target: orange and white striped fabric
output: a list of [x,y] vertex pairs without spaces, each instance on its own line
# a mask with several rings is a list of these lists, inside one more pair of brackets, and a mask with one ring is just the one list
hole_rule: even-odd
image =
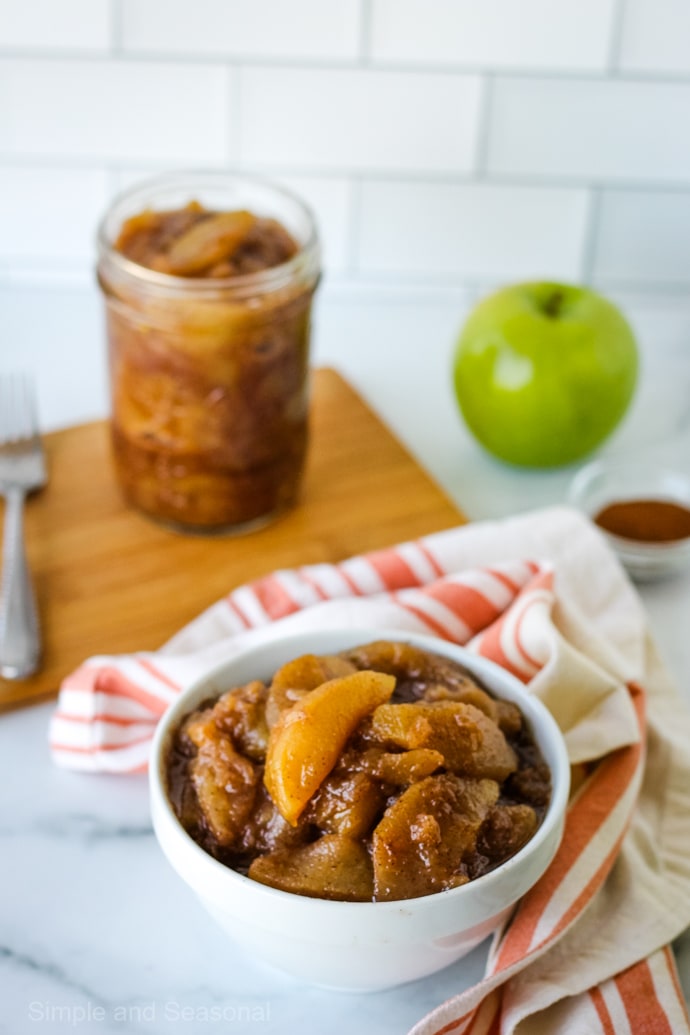
[[547,873],[523,899],[503,931],[496,934],[483,981],[436,1008],[413,1028],[414,1035],[535,1035],[546,1032],[642,1035],[690,1032],[669,942],[690,924],[690,857],[687,831],[690,812],[690,724],[650,642],[639,600],[593,527],[570,509],[557,508],[501,522],[459,528],[331,565],[321,564],[275,573],[234,590],[184,629],[159,652],[89,659],[63,683],[49,738],[56,764],[90,771],[131,772],[144,770],[155,723],[182,688],[234,653],[287,632],[329,627],[374,627],[427,633],[462,644],[506,667],[547,704],[562,728],[577,778],[562,845]]

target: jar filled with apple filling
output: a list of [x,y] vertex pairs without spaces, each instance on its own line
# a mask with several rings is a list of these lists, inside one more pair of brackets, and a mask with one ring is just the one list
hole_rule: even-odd
[[266,523],[296,502],[303,470],[308,438],[308,379],[311,305],[319,277],[319,247],[314,221],[307,207],[290,193],[266,182],[214,174],[177,174],[141,185],[115,199],[99,229],[98,279],[105,298],[112,407],[111,430],[116,472],[127,502],[154,519],[182,531],[209,533],[247,531]]

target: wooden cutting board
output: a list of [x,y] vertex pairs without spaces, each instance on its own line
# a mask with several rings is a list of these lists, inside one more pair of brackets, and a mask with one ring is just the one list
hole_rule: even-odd
[[43,626],[44,662],[41,671],[29,680],[13,682],[0,678],[0,709],[55,693],[63,677],[90,655],[157,649],[184,624],[236,586],[281,567],[332,561],[460,524],[466,520],[347,383],[332,369],[319,369],[313,376],[312,439],[301,503],[268,528],[240,537],[204,538],[182,536],[160,527],[124,506],[114,479],[106,421],[83,425],[44,436],[50,475],[48,487],[27,501],[26,523],[27,545]]

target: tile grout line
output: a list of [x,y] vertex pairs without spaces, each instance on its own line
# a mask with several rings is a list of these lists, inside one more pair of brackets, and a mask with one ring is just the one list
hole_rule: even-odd
[[347,275],[355,277],[358,273],[358,246],[360,238],[362,203],[362,193],[363,185],[362,178],[357,176],[347,178],[348,186],[348,200],[349,212],[348,229],[345,253],[345,271]]
[[583,244],[581,262],[581,275],[583,284],[591,285],[594,275],[600,218],[601,214],[602,191],[600,187],[592,186],[589,192],[584,239]]
[[358,66],[363,67],[370,67],[371,63],[372,23],[372,0],[359,0],[359,13],[360,17],[358,47]]
[[611,21],[609,44],[605,71],[607,75],[616,79],[620,77],[620,62],[623,38],[625,15],[626,0],[614,0]]
[[[360,177],[379,182],[388,182],[432,187],[439,184],[471,185],[478,182],[482,185],[514,189],[534,187],[559,191],[595,189],[621,191],[644,194],[685,195],[690,192],[690,178],[669,180],[628,178],[591,174],[587,176],[571,177],[555,173],[535,173],[487,172],[479,182],[473,169],[434,169],[349,166],[326,167],[313,164],[279,162],[275,167],[284,175],[312,177],[325,180]],[[34,169],[38,170],[97,171],[110,163],[121,165],[139,165],[155,173],[169,170],[170,158],[134,158],[130,156],[94,155],[22,152],[3,152],[0,147],[0,170]],[[257,170],[272,170],[274,166],[261,161],[256,166]]]
[[109,0],[110,44],[110,55],[114,57],[121,57],[123,52],[123,13],[121,0]]
[[[171,64],[187,64],[193,67],[206,66],[222,66],[233,60],[258,69],[313,72],[356,71],[364,66],[378,74],[407,74],[411,76],[455,76],[463,77],[485,75],[526,80],[605,83],[613,77],[618,81],[633,83],[653,83],[684,86],[690,85],[690,71],[658,69],[622,69],[615,67],[623,20],[622,12],[613,26],[606,67],[599,69],[571,66],[560,69],[533,65],[529,67],[505,65],[438,62],[376,61],[368,54],[347,58],[326,56],[315,58],[308,55],[280,56],[262,55],[258,53],[196,52],[181,50],[160,51],[124,48],[121,0],[111,0],[111,47],[109,52],[94,48],[46,48],[0,45],[0,60],[21,62],[72,63],[103,61],[114,56],[125,62],[160,65]],[[370,50],[370,26],[363,24],[360,30],[359,48]],[[621,5],[616,10],[624,11]]]
[[488,171],[489,143],[494,95],[495,76],[488,73],[481,82],[481,93],[478,108],[478,122],[475,143],[475,154],[474,173],[479,181],[486,182]]
[[233,63],[227,65],[227,80],[225,94],[228,106],[226,125],[227,138],[225,151],[228,165],[232,167],[239,167],[241,162],[242,148],[242,97],[243,79],[241,65]]

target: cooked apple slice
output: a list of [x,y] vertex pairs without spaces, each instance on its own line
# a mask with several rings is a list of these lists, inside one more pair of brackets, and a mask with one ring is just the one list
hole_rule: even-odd
[[364,772],[354,771],[341,775],[336,768],[323,782],[311,801],[308,809],[302,815],[300,823],[312,822],[323,832],[343,834],[351,838],[366,838],[375,825],[386,805],[386,795],[379,781]]
[[481,825],[498,799],[500,788],[494,780],[467,780],[448,773],[429,777],[411,785],[387,810],[373,833],[372,852],[376,901],[387,901],[419,897],[467,883],[468,876],[463,867],[464,860],[474,851]]
[[167,256],[169,272],[176,275],[188,276],[196,274],[224,258],[231,255],[247,236],[258,220],[247,210],[234,211],[214,213],[197,222],[174,242]]
[[395,684],[395,677],[366,670],[325,682],[299,700],[282,714],[269,734],[264,781],[273,800],[283,817],[294,825],[309,801],[333,768],[347,741],[362,719],[391,697]]
[[364,756],[366,762],[371,764],[373,773],[384,782],[403,787],[409,785],[427,777],[444,765],[444,757],[439,751],[423,748],[407,750],[397,753],[386,752],[371,748]]
[[278,721],[280,714],[304,696],[307,692],[311,692],[326,681],[352,673],[357,670],[353,664],[338,656],[305,654],[286,663],[275,673],[269,688],[266,706],[266,719],[269,729]]
[[499,727],[481,711],[472,705],[457,701],[440,701],[393,704],[386,704],[376,709],[371,722],[371,734],[384,745],[407,749],[429,749],[440,752],[444,759],[446,768],[460,775],[504,781],[518,766],[517,757]]
[[342,834],[328,834],[309,844],[279,849],[254,859],[248,872],[250,878],[281,890],[305,896],[346,901],[371,901],[373,894],[373,873],[371,860],[365,847],[362,843]]
[[228,847],[236,845],[241,840],[243,832],[250,818],[260,784],[260,768],[235,750],[231,737],[217,726],[214,717],[214,710],[207,710],[186,727],[186,733],[199,750],[190,764],[191,781],[196,792],[199,808],[208,827],[219,844]]

